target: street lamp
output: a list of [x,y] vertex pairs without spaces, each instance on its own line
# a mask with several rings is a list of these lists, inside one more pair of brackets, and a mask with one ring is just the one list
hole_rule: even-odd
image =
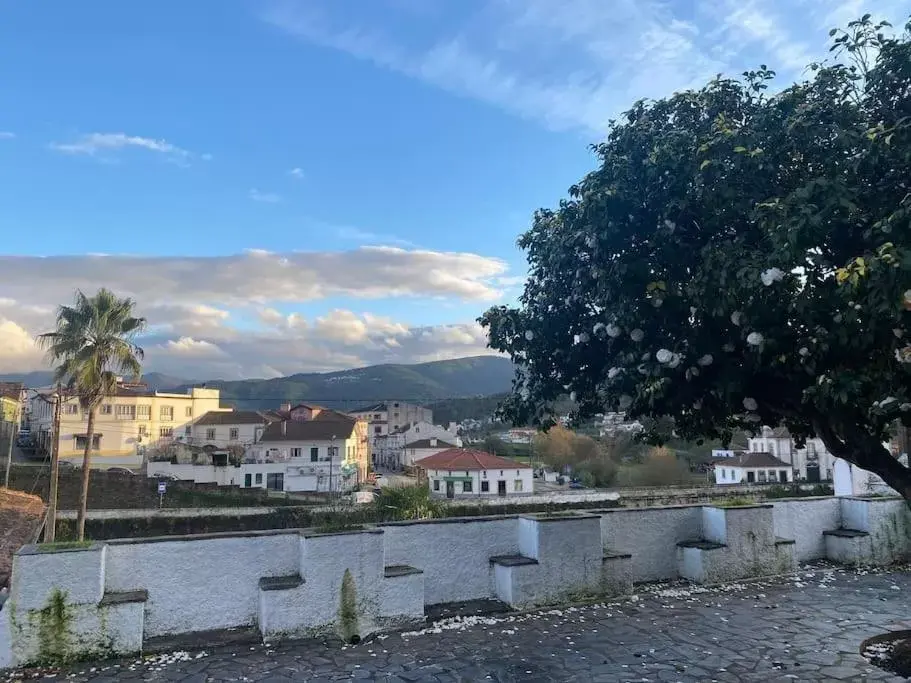
[[336,436],[333,434],[330,439],[329,456],[329,463],[330,467],[329,472],[329,488],[330,496],[334,495],[333,482],[333,458],[335,447],[335,440]]

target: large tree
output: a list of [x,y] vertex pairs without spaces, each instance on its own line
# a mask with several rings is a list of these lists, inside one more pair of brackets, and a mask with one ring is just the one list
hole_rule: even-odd
[[134,315],[134,301],[129,298],[119,298],[109,290],[102,288],[92,297],[77,290],[74,305],[58,307],[55,331],[39,335],[38,342],[47,352],[48,357],[55,366],[55,381],[63,382],[69,391],[77,396],[82,409],[87,415],[85,448],[83,457],[81,494],[77,525],[79,540],[83,540],[86,514],[95,420],[98,407],[105,397],[113,395],[116,389],[118,375],[140,376],[143,351],[133,340],[145,329],[145,319]]
[[623,410],[631,417],[673,416],[677,434],[685,438],[729,438],[735,430],[754,430],[761,425],[785,425],[798,441],[818,435],[833,454],[876,473],[911,501],[911,473],[882,446],[896,420],[911,427],[911,71],[911,21],[899,35],[865,17],[833,35],[833,60],[809,66],[804,80],[772,95],[768,89],[775,74],[764,66],[737,79],[717,78],[698,91],[684,91],[662,100],[637,102],[594,148],[601,165],[571,189],[557,209],[536,211],[532,227],[518,241],[529,259],[529,277],[517,308],[492,308],[479,320],[488,329],[491,347],[510,354],[518,366],[514,389],[502,409],[513,421],[551,425],[553,401],[570,393],[581,417],[606,410]]

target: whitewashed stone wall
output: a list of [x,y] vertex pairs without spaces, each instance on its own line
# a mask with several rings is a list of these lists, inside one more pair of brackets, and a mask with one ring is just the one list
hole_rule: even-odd
[[[300,636],[346,631],[360,636],[422,620],[424,605],[495,597],[517,607],[551,603],[579,595],[628,593],[633,582],[689,576],[697,581],[727,580],[774,573],[792,568],[797,560],[831,557],[847,562],[889,563],[911,555],[911,517],[901,499],[829,499],[783,501],[738,509],[696,505],[646,509],[617,509],[568,514],[483,517],[383,524],[363,531],[325,534],[296,530],[119,540],[68,550],[46,550],[28,545],[14,558],[12,591],[0,617],[0,656],[20,664],[53,658],[63,646],[66,656],[133,653],[154,636],[241,627],[257,627],[265,637]],[[49,640],[45,619],[63,611],[51,631],[62,637]]]

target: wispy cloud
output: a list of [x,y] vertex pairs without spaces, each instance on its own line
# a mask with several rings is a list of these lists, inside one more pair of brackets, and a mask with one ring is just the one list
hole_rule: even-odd
[[12,139],[16,137],[15,133],[8,131],[0,131],[0,139]]
[[[825,54],[827,19],[847,16],[859,6],[859,0],[802,0],[798,4],[780,0],[704,0],[698,4],[661,0],[484,0],[475,4],[456,3],[447,7],[455,15],[423,17],[388,3],[382,20],[355,19],[330,0],[310,0],[306,3],[273,0],[260,15],[264,21],[308,43],[344,53],[449,92],[485,102],[525,118],[541,121],[550,128],[602,133],[609,121],[639,98],[663,96],[704,83],[717,73],[735,74],[764,62],[781,73],[783,79],[796,77],[807,63]],[[898,19],[895,8],[908,0],[882,0],[881,10],[886,18]]]
[[274,204],[281,202],[281,197],[277,194],[270,192],[264,192],[254,188],[249,191],[250,199],[257,202]]
[[361,245],[393,245],[409,247],[417,246],[413,242],[395,236],[390,234],[377,233],[350,227],[342,227],[337,229],[337,235],[340,239],[358,242]]
[[305,175],[303,170],[299,167],[294,167],[288,171],[288,175],[296,179],[300,180],[304,179]]
[[119,133],[94,133],[86,134],[74,141],[63,143],[50,143],[50,149],[66,154],[96,156],[115,153],[128,149],[134,149],[146,151],[162,155],[171,161],[184,164],[194,155],[189,151],[162,139],[157,139],[139,136],[135,136]]

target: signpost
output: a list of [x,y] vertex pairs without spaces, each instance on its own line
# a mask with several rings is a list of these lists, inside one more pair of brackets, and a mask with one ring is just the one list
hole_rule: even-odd
[[160,480],[157,487],[159,496],[159,508],[161,508],[163,504],[163,499],[166,492],[167,486],[166,482]]

